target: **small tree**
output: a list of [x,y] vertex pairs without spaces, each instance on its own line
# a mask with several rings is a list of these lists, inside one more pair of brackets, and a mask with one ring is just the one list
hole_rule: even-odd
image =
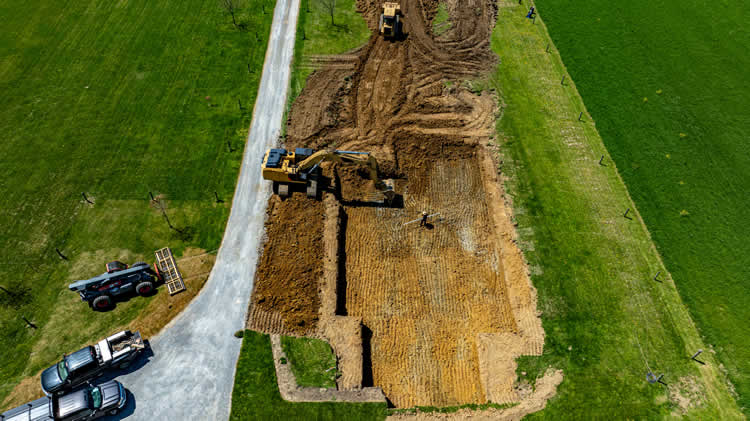
[[331,26],[335,26],[334,18],[334,14],[336,5],[336,0],[319,0],[320,4],[322,5],[323,9],[329,13],[331,18]]
[[233,24],[237,29],[239,24],[237,24],[235,15],[239,0],[219,0],[221,7],[230,14],[232,18]]

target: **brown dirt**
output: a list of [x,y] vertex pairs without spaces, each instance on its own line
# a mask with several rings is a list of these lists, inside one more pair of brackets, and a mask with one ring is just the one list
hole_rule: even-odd
[[563,370],[548,369],[544,376],[536,380],[534,390],[530,391],[527,384],[527,393],[516,406],[504,409],[498,409],[492,408],[484,410],[461,409],[454,413],[420,412],[409,414],[400,414],[387,417],[387,421],[416,421],[449,420],[461,421],[465,420],[478,421],[519,421],[529,414],[544,409],[548,400],[554,396],[559,385],[563,380]]
[[[491,153],[487,148],[492,136],[497,102],[491,95],[473,95],[460,80],[480,78],[497,64],[488,44],[496,16],[496,2],[491,0],[445,1],[454,26],[439,37],[431,35],[431,22],[437,9],[438,0],[403,0],[406,38],[395,42],[374,35],[365,46],[334,59],[308,58],[306,64],[317,68],[294,105],[288,122],[286,146],[370,151],[378,160],[382,178],[393,178],[395,189],[403,198],[403,207],[377,207],[378,194],[361,169],[336,165],[323,168],[342,207],[341,231],[344,240],[335,254],[320,242],[323,229],[323,204],[301,197],[285,202],[272,197],[263,256],[258,272],[249,325],[273,333],[304,319],[305,325],[292,333],[325,337],[330,318],[330,272],[338,274],[337,292],[345,298],[336,315],[362,319],[365,351],[364,385],[380,386],[395,406],[433,405],[440,406],[488,402],[517,402],[521,397],[514,388],[516,356],[541,353],[544,335],[536,308],[536,297],[523,256],[515,245],[515,230]],[[381,1],[358,0],[357,6],[375,35]],[[418,217],[423,210],[441,213],[430,230],[403,224]],[[337,253],[340,271],[323,271]],[[292,257],[305,271],[288,269]],[[309,329],[319,319],[321,329]],[[299,248],[289,240],[307,244]]]
[[[297,335],[304,335],[315,330],[318,320],[318,309],[320,302],[318,291],[318,281],[322,274],[323,255],[322,244],[324,210],[322,202],[308,199],[304,193],[295,193],[285,201],[275,195],[270,199],[265,227],[266,239],[256,272],[255,284],[251,300],[249,327],[271,333],[281,333]],[[273,320],[280,320],[281,324],[257,323],[261,313]],[[283,332],[273,331],[279,329]]]

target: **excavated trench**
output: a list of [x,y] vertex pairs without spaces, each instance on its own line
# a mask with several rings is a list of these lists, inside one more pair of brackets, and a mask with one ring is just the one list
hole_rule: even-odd
[[[323,167],[328,186],[321,201],[309,200],[301,192],[286,200],[272,196],[268,209],[265,241],[258,267],[248,322],[250,328],[271,333],[318,337],[328,340],[336,351],[342,373],[338,388],[380,387],[395,407],[515,401],[515,358],[522,354],[540,355],[545,337],[536,310],[536,297],[522,256],[514,242],[515,234],[489,146],[493,131],[496,102],[489,94],[473,95],[460,81],[480,77],[497,64],[488,44],[496,16],[496,2],[485,0],[445,1],[453,27],[437,38],[430,28],[439,2],[430,0],[402,1],[405,18],[403,39],[392,41],[376,36],[380,2],[360,0],[357,6],[374,33],[368,44],[339,58],[314,58],[319,66],[292,107],[285,146],[369,151],[378,159],[382,178],[391,178],[400,199],[388,206],[360,168],[335,165]],[[425,228],[411,222],[423,211],[438,213]]]

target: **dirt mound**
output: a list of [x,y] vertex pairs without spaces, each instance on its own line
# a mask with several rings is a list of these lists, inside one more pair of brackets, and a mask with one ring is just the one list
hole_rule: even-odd
[[321,202],[307,199],[304,193],[296,193],[285,201],[274,195],[270,200],[265,227],[266,239],[256,272],[255,286],[251,300],[252,312],[260,312],[280,315],[285,329],[294,334],[303,335],[314,330],[318,320],[318,308],[320,304],[318,292],[318,281],[322,274],[322,245],[324,210]]

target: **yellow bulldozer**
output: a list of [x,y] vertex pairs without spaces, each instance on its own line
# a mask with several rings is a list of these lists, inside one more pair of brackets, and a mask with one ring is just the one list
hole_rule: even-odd
[[345,164],[357,164],[365,166],[369,171],[369,178],[375,182],[376,189],[382,193],[389,204],[395,196],[394,188],[378,178],[378,162],[370,153],[362,152],[331,150],[324,150],[316,151],[306,148],[296,148],[293,152],[278,148],[272,148],[267,151],[262,162],[262,177],[273,182],[273,192],[282,197],[288,197],[290,193],[290,187],[297,185],[305,185],[307,196],[313,198],[317,198],[319,194],[318,184],[320,173],[320,165],[324,162],[333,162]]
[[379,32],[386,38],[398,38],[402,32],[402,21],[403,13],[402,15],[400,4],[395,2],[385,2],[383,4],[379,22]]

